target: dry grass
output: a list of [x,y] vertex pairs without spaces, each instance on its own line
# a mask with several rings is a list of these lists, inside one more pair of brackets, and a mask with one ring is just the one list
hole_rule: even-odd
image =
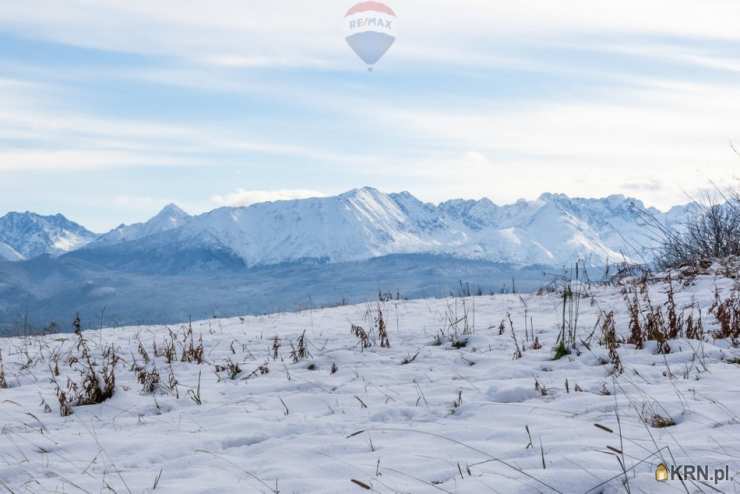
[[[670,341],[683,336],[703,341],[704,335],[701,310],[693,305],[681,309],[675,302],[672,283],[669,276],[666,302],[659,305],[652,304],[646,290],[642,292],[643,303],[637,288],[625,295],[629,319],[629,333],[623,340],[618,337],[614,312],[602,312],[593,332],[601,331],[601,343],[607,348],[614,378],[624,373],[624,368],[618,349],[623,342],[633,344],[638,350],[643,348],[646,340],[658,342],[658,354],[671,352]],[[153,355],[138,337],[132,341],[135,345],[132,368],[145,395],[159,391],[178,393],[178,382],[171,363],[178,361],[201,364],[206,360],[202,334],[196,341],[191,324],[176,333],[171,331],[162,344],[152,343]],[[69,366],[80,372],[81,378],[77,383],[70,379],[65,387],[56,386],[60,412],[64,416],[72,414],[74,407],[100,403],[112,397],[115,390],[115,368],[118,360],[113,347],[105,348],[101,356],[98,346],[94,357],[87,342],[79,330],[76,351],[67,360]],[[281,359],[280,350],[283,344],[278,336],[264,340],[260,334],[260,354],[256,357],[242,343],[241,352],[249,352],[250,360],[235,361],[240,342],[236,338],[231,343],[231,357],[212,358],[211,338],[205,332],[209,359],[220,378],[248,380],[270,373],[270,365]],[[462,314],[457,306],[448,305],[445,329],[440,330],[439,344],[450,344],[454,348],[463,348],[467,343],[467,336],[474,333],[474,306],[462,301]],[[362,323],[371,330],[352,324],[351,333],[359,342],[359,351],[374,346],[389,348],[390,344],[383,305],[378,304],[370,310],[372,326]],[[718,291],[710,311],[719,321],[718,337],[740,338],[740,300],[735,292],[723,301]],[[524,300],[524,340],[515,330],[511,313],[502,321],[498,332],[503,335],[510,329],[515,358],[522,358],[528,349],[540,349],[542,345],[527,314]],[[579,309],[573,294],[563,298],[563,316],[560,341],[567,350],[577,347],[565,343],[575,339]],[[295,363],[311,358],[308,347],[323,358],[325,346],[309,345],[304,330],[296,340],[284,339],[291,346],[290,359]],[[656,412],[654,407],[645,407],[637,419],[650,428],[665,428],[677,423],[663,411]],[[558,386],[547,387],[535,377],[534,386],[539,396],[549,401],[559,396]],[[64,360],[57,351],[46,354],[53,379],[60,375],[59,362]],[[201,392],[201,372],[196,386],[185,386],[189,399],[198,405],[203,403]],[[576,382],[565,379],[565,393],[585,391]],[[463,391],[456,391],[458,397],[452,402],[451,413],[455,414],[463,404]],[[376,403],[364,395],[354,396],[362,408],[373,407]],[[169,365],[169,376],[161,375],[155,366],[163,358]],[[403,358],[400,365],[407,365],[416,361],[421,351],[417,352]],[[0,352],[0,388],[6,387],[2,356]],[[469,407],[476,401],[476,395],[465,390]],[[599,394],[611,395],[613,390],[604,383]],[[541,467],[546,468],[544,449],[540,440]],[[612,452],[623,455],[624,447],[620,443],[619,448],[607,446]],[[266,361],[250,372],[242,370],[241,365],[252,367],[261,361]],[[417,407],[422,400],[430,406],[417,383],[419,391]],[[300,414],[300,404],[291,401],[294,415]],[[449,394],[442,404],[444,411],[450,409]],[[339,372],[336,363],[331,362],[331,375]],[[286,417],[290,414],[287,404],[280,398]],[[622,458],[621,469],[626,479],[627,470]],[[577,350],[589,345],[581,340]],[[27,355],[28,365],[33,365],[33,359]],[[633,369],[619,380],[629,378]],[[530,434],[530,447],[536,450]],[[305,369],[313,370],[317,367],[312,364]],[[347,375],[353,369],[347,363]],[[506,334],[506,348],[511,348]],[[464,469],[458,465],[462,479]],[[281,363],[285,367],[290,381],[287,364]],[[596,424],[607,432],[614,432]],[[493,324],[488,330],[496,330]]]
[[226,359],[228,360],[223,364],[215,364],[215,371],[219,376],[222,372],[226,374],[230,380],[235,380],[243,372],[238,362],[234,362],[230,359]]
[[149,394],[153,393],[159,389],[160,381],[160,372],[154,367],[147,369],[139,369],[137,377],[138,382],[142,385],[142,393]]
[[[119,359],[113,346],[109,346],[104,349],[102,355],[103,364],[100,373],[95,369],[99,366],[90,349],[88,342],[84,337],[81,331],[77,331],[78,341],[76,346],[77,354],[71,355],[68,361],[70,366],[79,372],[80,378],[78,382],[69,378],[64,389],[59,385],[52,371],[52,381],[56,386],[56,393],[60,408],[60,414],[67,417],[73,413],[73,407],[91,405],[102,403],[113,396],[116,384],[115,371]],[[75,326],[79,326],[79,318],[75,322]]]

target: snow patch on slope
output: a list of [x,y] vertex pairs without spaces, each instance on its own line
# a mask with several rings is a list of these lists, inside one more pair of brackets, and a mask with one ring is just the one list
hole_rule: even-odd
[[14,249],[10,246],[0,241],[0,260],[13,261],[20,261],[24,259],[24,257]]

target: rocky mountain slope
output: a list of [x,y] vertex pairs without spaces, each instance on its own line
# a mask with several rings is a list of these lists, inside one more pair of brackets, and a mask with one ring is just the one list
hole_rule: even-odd
[[69,220],[62,215],[44,216],[29,212],[21,213],[12,212],[0,217],[0,259],[4,260],[17,261],[33,258],[45,254],[56,256],[78,249],[95,239],[97,235],[78,224]]

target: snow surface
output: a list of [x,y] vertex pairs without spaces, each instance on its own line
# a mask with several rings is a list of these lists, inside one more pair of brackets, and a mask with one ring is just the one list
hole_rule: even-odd
[[[626,371],[613,380],[605,349],[594,336],[589,349],[556,361],[551,358],[563,311],[558,293],[536,295],[500,295],[464,299],[393,301],[382,304],[392,347],[360,349],[349,325],[371,326],[366,315],[378,308],[373,304],[252,317],[193,322],[194,334],[203,336],[206,364],[173,363],[179,397],[167,391],[144,395],[130,367],[144,362],[137,349],[139,339],[152,357],[154,340],[160,348],[168,334],[166,327],[134,327],[84,332],[98,359],[104,345],[114,343],[124,361],[118,366],[116,394],[103,404],[76,408],[70,417],[59,417],[49,370],[49,356],[57,352],[62,362],[75,350],[75,335],[0,339],[9,389],[0,390],[0,486],[11,492],[150,492],[177,493],[338,493],[369,492],[350,480],[357,480],[379,493],[546,493],[625,492],[621,467],[609,447],[623,450],[631,493],[716,492],[707,486],[690,482],[655,483],[654,472],[658,463],[729,465],[733,477],[740,466],[740,405],[738,350],[723,340],[672,340],[673,354],[662,356],[624,344],[619,349]],[[619,333],[627,333],[627,318],[621,287],[593,287],[581,306],[579,337],[587,341],[601,311],[615,311]],[[734,282],[705,275],[689,286],[677,286],[679,306],[699,303],[708,332],[717,322],[706,313],[716,284],[726,295]],[[510,314],[521,342],[526,307],[543,349],[527,348],[522,359],[513,360],[514,345],[510,330],[499,336],[499,323]],[[433,345],[434,337],[467,309],[474,332],[464,349]],[[647,427],[638,415],[652,408],[676,420],[672,428]],[[304,331],[312,358],[295,363],[289,359],[290,346]],[[233,381],[213,368],[229,359],[239,363],[244,372]],[[649,292],[655,304],[665,301],[664,285],[653,285]],[[153,361],[165,383],[170,369],[160,356]],[[738,481],[711,485],[721,492],[737,492]],[[271,359],[272,337],[282,338],[279,360]],[[62,363],[59,383],[77,375]],[[267,362],[269,374],[246,378],[251,372]],[[199,385],[203,404],[197,405],[188,395]],[[545,395],[535,389],[535,381],[548,390]],[[43,401],[54,410],[44,414]]]

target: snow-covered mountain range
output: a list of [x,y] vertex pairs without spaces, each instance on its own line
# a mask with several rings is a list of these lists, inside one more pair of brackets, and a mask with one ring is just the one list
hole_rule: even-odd
[[172,204],[146,223],[119,227],[99,237],[60,216],[49,217],[12,213],[0,220],[0,243],[0,256],[10,260],[19,260],[46,253],[55,255],[81,248],[85,257],[94,257],[97,251],[104,251],[107,259],[119,252],[146,256],[148,252],[180,252],[184,248],[201,252],[216,251],[240,259],[249,267],[308,260],[333,263],[364,260],[394,254],[443,254],[456,257],[526,265],[533,264],[563,265],[582,258],[594,265],[625,260],[639,262],[648,260],[655,241],[646,231],[644,210],[668,226],[680,226],[693,206],[679,206],[666,213],[644,207],[640,201],[622,196],[612,196],[602,199],[580,199],[546,193],[534,201],[521,200],[511,205],[499,206],[488,200],[453,200],[436,205],[422,202],[407,192],[389,194],[367,187],[336,196],[255,204],[247,207],[226,207],[192,217]]
[[0,217],[0,260],[19,261],[36,257],[46,254],[57,256],[77,249],[87,244],[97,238],[96,234],[69,220],[60,214],[49,216],[42,216],[31,212],[19,213],[12,212]]

